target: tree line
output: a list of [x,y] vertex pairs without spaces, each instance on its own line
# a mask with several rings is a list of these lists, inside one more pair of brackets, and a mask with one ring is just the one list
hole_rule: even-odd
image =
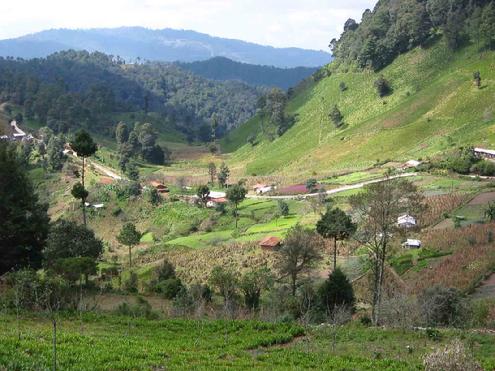
[[28,60],[5,58],[0,58],[0,101],[10,102],[23,108],[25,118],[35,120],[57,132],[75,131],[80,128],[105,134],[109,136],[113,135],[114,123],[113,117],[116,112],[159,112],[162,121],[171,123],[193,139],[199,138],[199,127],[208,124],[213,114],[217,115],[220,134],[250,118],[255,112],[255,104],[262,90],[234,81],[219,82],[207,80],[172,64],[153,62],[130,65],[125,65],[120,59],[97,52],[75,51],[71,50],[56,53],[47,57]]
[[362,20],[359,24],[353,19],[347,20],[344,26],[344,31],[339,39],[333,39],[330,43],[330,47],[337,62],[354,62],[361,68],[369,68],[375,70],[380,70],[392,62],[399,54],[404,53],[418,46],[424,46],[434,41],[439,35],[443,35],[448,47],[454,50],[469,42],[473,42],[481,48],[493,48],[495,44],[495,2],[491,0],[402,0],[398,1],[380,0],[372,10],[367,9],[362,16]]

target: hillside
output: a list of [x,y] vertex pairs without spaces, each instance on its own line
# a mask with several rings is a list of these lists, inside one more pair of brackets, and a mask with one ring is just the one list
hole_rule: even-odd
[[209,79],[225,81],[226,80],[239,80],[250,85],[259,86],[279,87],[285,90],[296,85],[301,81],[310,76],[318,69],[316,68],[301,67],[289,68],[279,68],[271,66],[265,66],[253,65],[234,61],[224,57],[216,57],[205,61],[200,61],[189,63],[179,63],[179,66],[196,74]]
[[[243,170],[245,174],[294,174],[329,173],[338,171],[363,169],[386,160],[401,161],[434,155],[455,147],[466,145],[477,145],[486,147],[495,146],[495,126],[493,107],[495,89],[493,64],[495,53],[491,51],[479,52],[477,47],[473,45],[454,51],[447,46],[443,39],[428,47],[418,47],[399,57],[391,64],[378,72],[350,68],[343,65],[336,69],[332,63],[328,68],[329,76],[314,84],[308,84],[289,101],[287,111],[297,117],[297,123],[283,135],[270,141],[260,134],[260,117],[252,119],[228,135],[223,142],[223,149],[233,151],[229,159],[231,165]],[[374,82],[383,75],[391,84],[394,93],[383,98],[378,97]],[[337,130],[328,116],[335,104],[341,110],[345,126]],[[480,90],[473,83],[473,71],[481,71],[482,85]],[[245,144],[247,136],[253,133],[258,136],[258,145]],[[341,92],[340,85],[343,81],[348,88]]]
[[169,126],[174,126],[189,137],[196,138],[201,126],[209,126],[212,115],[216,113],[217,123],[220,131],[233,127],[248,119],[254,114],[256,102],[262,91],[237,81],[220,82],[208,80],[168,63],[152,62],[141,64],[126,64],[120,59],[97,52],[93,53],[72,51],[65,51],[54,54],[42,59],[22,60],[0,59],[0,73],[3,77],[0,83],[0,91],[1,101],[21,105],[27,118],[36,120],[42,125],[48,125],[57,131],[67,131],[82,126],[104,134],[112,134],[117,116],[123,113],[143,111],[158,113],[162,118],[156,129],[166,133]]
[[66,29],[53,29],[12,39],[0,40],[0,56],[10,56],[26,58],[45,57],[55,52],[69,49],[97,51],[122,57],[128,61],[134,61],[139,58],[143,60],[171,62],[175,61],[190,62],[209,59],[218,56],[222,56],[237,61],[246,63],[282,67],[296,67],[300,66],[317,67],[329,62],[330,54],[326,52],[293,48],[276,48],[237,40],[215,37],[193,31],[168,29],[155,30],[138,27],[120,27],[122,28],[80,29],[76,30]]

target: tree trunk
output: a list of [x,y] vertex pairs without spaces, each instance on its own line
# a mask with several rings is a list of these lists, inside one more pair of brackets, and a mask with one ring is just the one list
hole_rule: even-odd
[[295,297],[296,293],[296,284],[297,278],[295,274],[292,274],[291,277],[292,296]]
[[131,251],[131,247],[129,244],[128,248],[129,254],[129,268],[133,267],[132,266],[132,262]]
[[53,367],[52,365],[53,371],[56,371],[57,369],[57,325],[55,317],[53,320],[52,318],[53,330],[53,336],[52,338],[53,342],[52,347],[53,345]]
[[[82,199],[83,221],[83,223],[86,227],[87,224],[86,217],[86,207],[85,202],[86,204],[86,199],[84,196]],[[84,191],[85,189],[85,159],[86,158],[82,157],[82,184]]]
[[337,238],[334,238],[334,246],[333,263],[333,268],[334,272],[336,270],[337,260]]

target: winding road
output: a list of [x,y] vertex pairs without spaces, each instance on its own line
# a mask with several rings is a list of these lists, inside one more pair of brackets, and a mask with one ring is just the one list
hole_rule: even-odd
[[[401,174],[384,178],[377,179],[349,185],[342,186],[325,192],[328,196],[329,195],[335,194],[351,190],[358,189],[362,188],[367,185],[382,182],[388,179],[393,179],[410,177],[419,175],[416,173],[404,173],[406,174]],[[300,199],[300,198],[304,199],[310,197],[317,197],[320,193],[312,193],[310,194],[291,195],[275,196],[251,195],[246,195],[246,198],[255,199]]]

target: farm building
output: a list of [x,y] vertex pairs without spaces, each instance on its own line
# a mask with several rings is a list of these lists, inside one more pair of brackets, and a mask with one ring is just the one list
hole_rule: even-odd
[[408,214],[404,214],[406,215],[399,216],[397,220],[397,225],[402,228],[412,228],[416,226],[418,224],[417,223],[416,219],[412,216]]
[[215,199],[224,198],[226,197],[226,193],[225,192],[215,191],[210,191],[209,196],[211,198]]
[[268,236],[259,242],[259,246],[263,249],[270,250],[279,247],[281,244],[281,239],[277,237],[272,236]]
[[402,165],[402,167],[403,169],[414,168],[422,164],[422,162],[415,160],[410,160],[408,161]]
[[406,239],[408,240],[401,245],[405,248],[415,249],[421,248],[422,244],[420,240],[414,239]]
[[223,197],[217,198],[209,197],[206,206],[209,208],[214,208],[218,206],[220,204],[225,204],[229,201],[227,199]]
[[495,150],[486,149],[480,148],[474,148],[473,152],[477,157],[482,158],[491,159],[495,159]]
[[151,181],[150,184],[152,187],[158,191],[158,193],[168,193],[169,191],[168,187],[165,185],[157,181]]

